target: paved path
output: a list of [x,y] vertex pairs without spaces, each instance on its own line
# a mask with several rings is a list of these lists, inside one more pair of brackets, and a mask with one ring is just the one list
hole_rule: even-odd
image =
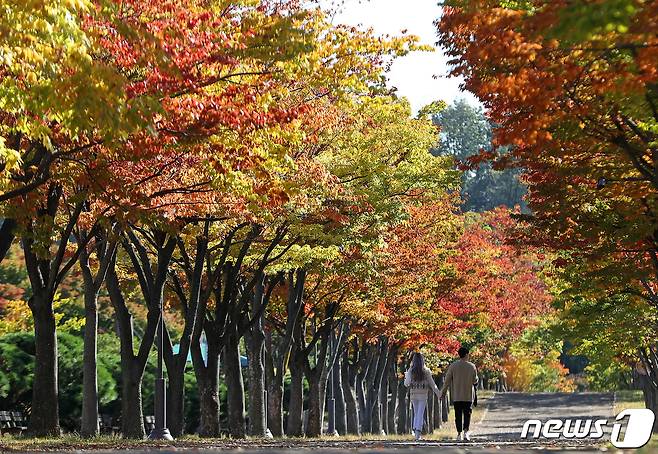
[[[489,400],[486,413],[482,422],[473,426],[474,438],[481,441],[519,441],[523,425],[529,419],[537,419],[543,422],[549,419],[610,419],[613,415],[613,393],[502,393]],[[608,432],[603,439],[609,439]]]

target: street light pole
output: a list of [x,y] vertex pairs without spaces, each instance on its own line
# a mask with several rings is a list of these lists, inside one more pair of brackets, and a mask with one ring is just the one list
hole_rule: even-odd
[[155,391],[154,395],[155,399],[154,405],[155,413],[155,426],[147,438],[153,440],[174,440],[166,426],[166,381],[164,377],[163,364],[163,337],[164,323],[162,302],[160,304],[160,313],[157,330],[157,337],[158,367],[157,375],[155,381]]

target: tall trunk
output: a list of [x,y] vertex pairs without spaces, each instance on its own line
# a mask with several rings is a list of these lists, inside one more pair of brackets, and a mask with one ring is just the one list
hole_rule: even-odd
[[121,407],[121,431],[124,438],[135,439],[142,439],[146,436],[143,419],[142,392],[142,383],[143,371],[139,370],[131,359],[130,364],[124,364],[123,355],[122,356],[122,366],[121,370],[122,384]]
[[347,424],[347,434],[359,435],[360,433],[358,405],[355,394],[356,371],[350,369],[356,369],[356,366],[351,366],[349,363],[347,350],[343,355],[343,360],[341,363],[341,373],[343,393],[345,400]]
[[[54,182],[49,185],[46,198],[35,215],[26,226],[26,233],[22,238],[25,263],[30,283],[32,294],[28,302],[34,320],[35,364],[32,386],[33,390],[32,411],[27,431],[34,436],[60,436],[58,397],[57,343],[55,319],[53,309],[53,300],[57,289],[68,272],[78,259],[79,253],[86,243],[78,244],[75,252],[66,259],[66,249],[83,206],[82,199],[72,209],[65,212],[69,216],[65,228],[52,239],[58,243],[53,254],[49,247],[38,253],[39,245],[35,245],[35,229],[42,228],[44,219],[53,219],[58,215],[63,190],[59,183]],[[11,228],[11,220],[6,226]],[[0,244],[2,248],[10,246]]]
[[[121,397],[122,407],[121,421],[122,433],[125,438],[144,438],[145,434],[143,422],[141,386],[144,373],[149,354],[154,343],[156,329],[160,319],[159,308],[151,301],[148,306],[147,321],[142,337],[137,354],[134,353],[133,318],[127,307],[121,291],[118,278],[115,269],[115,257],[113,257],[108,269],[106,279],[106,286],[115,312],[116,328],[120,343],[122,386],[122,393]],[[156,298],[162,298],[161,291]]]
[[[99,235],[96,247],[99,259],[99,265],[96,275],[93,274],[89,263],[89,254],[86,247],[81,248],[79,262],[84,284],[84,305],[85,319],[83,353],[83,380],[81,426],[81,436],[86,437],[93,437],[99,435],[98,410],[97,359],[98,300],[99,293],[112,257],[115,252],[116,241],[105,239],[103,242]],[[84,237],[76,236],[78,243],[82,243],[85,237],[89,237],[89,232],[84,232]]]
[[398,402],[398,415],[397,434],[407,434],[411,431],[409,429],[408,412],[408,404],[407,397],[408,391],[406,386],[404,386],[403,382],[399,381],[398,388],[397,398]]
[[168,384],[166,404],[167,423],[167,427],[174,438],[180,437],[184,434],[185,422],[184,413],[185,387],[184,382],[185,370],[185,366],[181,367],[179,365],[174,373],[169,373],[169,368],[167,368],[168,372]]
[[387,417],[388,415],[387,427],[388,429],[387,434],[396,434],[398,433],[396,421],[397,419],[398,386],[399,380],[397,374],[397,358],[394,358],[389,361],[387,375],[385,378],[387,381],[391,396],[388,402]]
[[[442,400],[438,397],[434,396],[435,402],[434,423],[434,427],[437,429],[441,427],[443,423],[443,409]],[[444,374],[438,375],[436,381],[438,386],[440,390],[444,383]]]
[[205,364],[202,356],[199,337],[193,341],[191,348],[191,352],[199,394],[200,418],[199,436],[205,438],[215,438],[220,436],[220,403],[218,387],[219,379],[219,340],[213,337],[212,330],[208,330],[206,334],[206,338],[208,345],[208,353],[207,362]]
[[370,398],[371,418],[371,426],[370,433],[377,435],[381,434],[382,428],[382,419],[381,421],[382,413],[382,405],[380,399],[380,391],[379,389],[374,392],[375,394]]
[[283,419],[283,392],[284,394],[283,384],[279,384],[278,375],[275,379],[270,381],[268,387],[268,426],[274,437],[282,437],[284,434]]
[[293,343],[295,339],[294,331],[302,311],[304,287],[306,272],[302,269],[288,273],[287,282],[288,291],[287,300],[287,314],[285,330],[275,348],[271,338],[271,332],[268,333],[267,342],[267,348],[270,353],[268,357],[268,424],[272,434],[276,437],[284,436],[283,418],[284,377],[287,369]]
[[261,272],[256,276],[250,308],[251,317],[249,327],[245,330],[248,359],[249,387],[249,434],[252,436],[265,437],[267,428],[265,393],[265,339],[263,313],[269,299],[269,291],[266,296],[265,287],[266,276]]
[[[645,407],[652,410],[655,415],[658,411],[658,386],[655,384],[658,383],[658,349],[654,346],[650,346],[647,348],[639,348],[640,358],[644,367],[645,374],[642,378],[642,387],[645,403]],[[654,420],[653,430],[654,434],[658,432],[658,421]]]
[[239,340],[236,329],[233,326],[226,337],[223,359],[223,366],[227,389],[227,402],[229,429],[230,436],[234,438],[246,438],[245,421],[245,398],[243,378],[240,361],[239,344]]
[[337,432],[341,435],[347,435],[347,410],[344,391],[343,390],[341,370],[341,360],[337,357],[332,372],[335,406],[335,425]]
[[434,402],[434,415],[433,419],[432,424],[433,429],[438,429],[441,427],[442,423],[441,419],[442,417],[442,411],[441,404],[439,398],[435,395],[433,395],[432,398]]
[[294,352],[292,366],[290,370],[291,376],[291,380],[289,400],[288,411],[288,416],[286,432],[287,435],[296,437],[303,436],[303,403],[304,399],[303,390],[304,373],[303,364],[299,357],[300,353]]
[[381,381],[379,398],[379,402],[381,410],[380,420],[381,422],[381,429],[384,433],[389,434],[388,423],[388,381],[386,378]]
[[196,237],[194,261],[190,259],[190,255],[187,251],[188,246],[179,236],[177,240],[178,248],[184,258],[182,267],[188,283],[189,295],[184,290],[176,272],[170,273],[170,277],[173,282],[174,290],[181,302],[180,307],[185,324],[178,343],[179,347],[178,352],[174,354],[172,343],[168,330],[164,330],[163,355],[165,361],[169,381],[168,396],[166,401],[167,425],[173,437],[179,437],[184,434],[185,424],[185,374],[187,366],[187,360],[193,340],[200,338],[206,313],[207,302],[211,293],[211,288],[206,288],[202,295],[202,281],[207,250],[210,221],[206,220],[204,224],[204,234]]
[[83,381],[81,427],[81,435],[84,437],[93,437],[99,435],[98,412],[97,360],[97,344],[98,310],[97,306],[98,292],[89,278],[83,272],[84,282],[84,302],[85,320],[83,354]]
[[249,435],[262,437],[266,434],[265,392],[264,355],[265,354],[264,337],[261,323],[259,327],[247,335],[247,343],[249,383]]
[[356,376],[355,384],[358,404],[359,410],[358,412],[359,416],[360,432],[363,434],[370,433],[370,419],[367,412],[366,407],[366,397],[364,388],[365,380],[365,373],[360,370]]
[[318,437],[322,435],[326,385],[326,380],[322,380],[321,374],[317,373],[307,377],[309,382],[308,411],[308,424],[306,428],[306,435],[309,437]]
[[[645,403],[645,407],[651,410],[656,414],[658,411],[658,388],[652,383],[650,379],[645,379],[642,388]],[[655,434],[658,430],[658,422],[654,421],[653,431]]]
[[379,433],[381,430],[381,415],[379,405],[379,398],[381,385],[384,371],[386,367],[388,357],[387,350],[387,340],[384,338],[371,354],[370,364],[366,378],[366,421],[367,427],[370,433]]
[[28,302],[32,312],[34,321],[35,361],[33,384],[32,411],[29,422],[28,432],[33,436],[60,436],[59,420],[57,367],[58,369],[57,352],[56,325],[53,310],[53,301],[50,295],[36,291]]

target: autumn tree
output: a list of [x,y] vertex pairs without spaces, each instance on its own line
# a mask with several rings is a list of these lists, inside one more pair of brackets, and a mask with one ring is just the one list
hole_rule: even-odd
[[[528,202],[535,215],[533,221],[537,228],[531,236],[538,242],[568,251],[559,260],[560,265],[584,261],[587,265],[584,276],[599,283],[599,291],[611,295],[629,293],[655,309],[656,256],[655,225],[657,92],[655,20],[658,12],[655,2],[629,1],[591,2],[535,1],[513,2],[483,1],[451,1],[439,25],[442,42],[453,59],[454,73],[465,77],[465,86],[482,100],[496,126],[494,145],[513,144],[512,160],[526,169],[525,181],[529,186]],[[481,157],[495,157],[495,152]]]

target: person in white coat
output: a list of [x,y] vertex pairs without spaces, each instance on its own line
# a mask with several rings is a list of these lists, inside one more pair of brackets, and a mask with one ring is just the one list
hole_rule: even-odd
[[415,352],[412,358],[411,366],[405,373],[405,379],[404,383],[406,387],[410,388],[410,395],[413,411],[413,421],[412,428],[416,440],[420,440],[424,421],[425,410],[427,405],[428,394],[430,389],[438,396],[440,396],[440,392],[434,381],[430,370],[425,366],[423,357],[421,353]]

